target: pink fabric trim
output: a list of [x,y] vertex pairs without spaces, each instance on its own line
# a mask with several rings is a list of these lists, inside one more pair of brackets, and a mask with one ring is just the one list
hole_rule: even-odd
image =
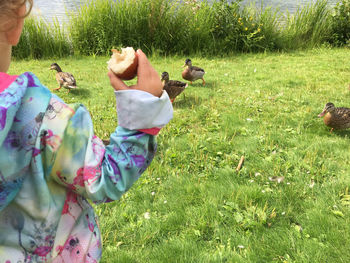
[[15,81],[15,79],[19,76],[13,75],[9,75],[5,73],[1,72],[0,73],[0,93],[4,91],[11,83]]
[[151,135],[157,135],[161,129],[162,128],[160,128],[155,127],[155,128],[145,129],[141,129],[137,130]]

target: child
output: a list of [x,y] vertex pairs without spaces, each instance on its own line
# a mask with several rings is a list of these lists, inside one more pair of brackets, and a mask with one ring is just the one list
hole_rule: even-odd
[[32,7],[32,0],[0,0],[0,193],[0,262],[97,262],[101,256],[101,244],[100,233],[94,212],[87,199],[96,203],[107,202],[119,199],[142,174],[151,162],[156,150],[155,136],[161,127],[168,123],[172,117],[172,107],[167,93],[163,92],[160,78],[141,50],[136,51],[139,61],[138,72],[138,81],[135,86],[129,87],[112,73],[108,73],[112,87],[116,90],[117,110],[119,125],[110,137],[110,143],[106,148],[99,138],[94,135],[92,122],[87,110],[80,104],[68,105],[42,85],[34,74],[27,72],[15,77],[6,74],[10,64],[11,46],[18,44],[22,29],[27,6]]

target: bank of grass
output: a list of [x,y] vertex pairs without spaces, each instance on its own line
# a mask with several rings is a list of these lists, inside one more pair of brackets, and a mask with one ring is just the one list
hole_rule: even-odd
[[[329,262],[347,262],[350,257],[349,246],[350,219],[349,202],[350,170],[349,131],[338,131],[331,133],[318,116],[326,102],[332,101],[336,106],[350,106],[348,49],[315,49],[290,53],[254,54],[231,56],[223,58],[191,56],[194,64],[205,68],[207,85],[203,87],[200,82],[195,82],[174,102],[174,119],[163,129],[158,137],[158,153],[149,168],[127,194],[119,201],[95,207],[100,219],[104,248],[102,262]],[[114,95],[106,76],[106,62],[109,57],[76,57],[56,60],[42,60],[18,61],[13,63],[10,72],[15,73],[31,69],[51,90],[57,86],[53,73],[47,69],[52,62],[57,62],[64,70],[75,74],[79,88],[68,95],[66,89],[56,92],[67,102],[83,102],[92,113],[96,134],[105,139],[117,124]],[[175,56],[171,57],[150,56],[150,60],[159,73],[165,70],[169,72],[172,79],[181,79],[181,68],[186,57]],[[239,172],[235,170],[241,156],[245,157],[244,165]],[[279,183],[272,179],[283,175],[284,180]]]
[[334,23],[341,19],[334,15],[334,10],[328,4],[328,0],[318,0],[297,10],[294,15],[285,15],[279,12],[278,8],[272,7],[263,9],[259,6],[252,5],[242,6],[241,1],[200,1],[147,0],[129,1],[94,0],[86,3],[75,13],[68,13],[69,22],[60,28],[57,23],[51,24],[44,24],[42,20],[30,19],[25,23],[24,33],[18,46],[14,48],[14,55],[20,58],[27,57],[36,58],[57,56],[62,57],[72,55],[104,55],[109,54],[111,48],[130,46],[164,55],[184,55],[188,54],[226,56],[227,53],[240,52],[281,51],[312,48],[328,43],[331,38],[340,35],[341,26],[337,27],[338,33],[334,33]]

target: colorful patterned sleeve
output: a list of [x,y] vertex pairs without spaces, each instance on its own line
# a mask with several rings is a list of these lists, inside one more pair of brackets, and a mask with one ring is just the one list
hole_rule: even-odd
[[[106,148],[98,137],[94,135],[92,121],[88,112],[82,105],[76,105],[70,107],[53,98],[50,103],[53,109],[51,119],[49,114],[44,118],[41,131],[42,141],[42,147],[45,148],[44,152],[46,162],[45,169],[51,170],[50,175],[53,180],[73,191],[97,203],[110,201],[119,199],[132,185],[140,176],[148,166],[153,158],[155,153],[156,147],[155,137],[151,135],[144,133],[119,127],[110,135],[110,143]],[[58,110],[54,110],[55,106]]]

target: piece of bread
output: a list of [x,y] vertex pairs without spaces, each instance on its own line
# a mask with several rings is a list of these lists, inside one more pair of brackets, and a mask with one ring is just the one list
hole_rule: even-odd
[[113,52],[112,56],[108,62],[107,61],[108,67],[108,69],[112,71],[118,77],[123,80],[130,80],[134,78],[137,74],[138,58],[136,54],[134,49],[131,47],[127,47],[125,48],[121,48],[121,52],[115,49],[110,50]]

